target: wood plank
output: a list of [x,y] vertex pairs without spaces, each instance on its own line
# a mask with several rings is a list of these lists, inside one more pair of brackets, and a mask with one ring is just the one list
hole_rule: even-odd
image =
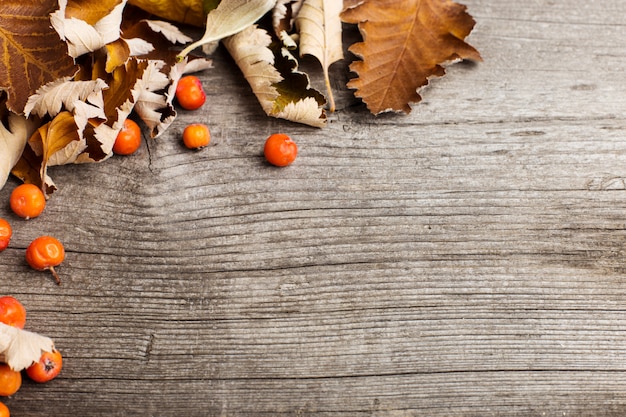
[[[40,386],[27,381],[17,394],[6,401],[15,416],[339,416],[618,416],[626,413],[625,237],[626,163],[625,4],[617,0],[552,2],[537,0],[529,2],[472,0],[465,2],[478,23],[469,41],[483,53],[484,63],[451,65],[447,77],[433,81],[411,114],[373,116],[342,86],[349,76],[345,62],[333,66],[339,111],[331,116],[328,128],[319,130],[266,117],[223,49],[215,54],[215,68],[201,74],[210,99],[202,112],[182,112],[164,138],[147,141],[133,158],[113,158],[103,164],[59,167],[50,170],[59,187],[41,218],[21,223],[1,204],[0,215],[15,223],[12,246],[0,255],[0,290],[20,298],[28,309],[28,328],[52,336],[67,360],[62,375],[52,383]],[[22,251],[35,236],[52,233],[64,242],[69,255],[59,270],[63,286],[26,267]],[[275,131],[289,132],[301,146],[297,162],[284,170],[267,166],[260,153],[264,138]],[[200,152],[187,152],[178,141],[183,128],[194,120],[211,124],[213,144]],[[17,181],[11,179],[0,195],[5,202]]]

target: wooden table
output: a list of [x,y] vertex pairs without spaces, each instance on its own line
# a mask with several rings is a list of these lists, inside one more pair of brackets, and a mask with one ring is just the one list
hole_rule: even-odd
[[[15,225],[11,247],[0,255],[1,293],[15,295],[29,309],[27,328],[51,336],[66,359],[61,377],[44,386],[25,381],[20,392],[6,400],[14,416],[387,416],[626,416],[626,3],[622,0],[498,0],[466,0],[465,4],[478,23],[468,41],[483,54],[484,63],[451,65],[445,78],[434,80],[410,115],[371,116],[345,87],[347,62],[333,66],[339,108],[324,130],[266,117],[224,49],[216,51],[213,68],[201,74],[210,99],[201,112],[182,112],[163,138],[148,140],[134,157],[115,157],[101,164],[59,167],[49,170],[59,188],[41,217],[24,223],[10,213],[7,203],[14,178],[0,192],[0,214]],[[26,245],[39,234],[51,234],[63,241],[69,253],[59,270],[63,285],[58,288],[49,276],[29,269],[22,256]],[[292,135],[301,148],[296,164],[282,170],[268,166],[261,155],[264,138],[278,130]],[[180,143],[181,130],[193,120],[209,123],[214,138],[210,147],[198,152],[187,151]]]

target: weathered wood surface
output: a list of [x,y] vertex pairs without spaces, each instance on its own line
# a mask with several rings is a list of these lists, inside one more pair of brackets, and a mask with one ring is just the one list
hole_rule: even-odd
[[[225,52],[215,55],[215,68],[202,74],[210,101],[201,112],[183,112],[165,136],[142,147],[137,155],[96,165],[54,168],[51,173],[59,187],[42,217],[25,223],[17,220],[2,203],[0,215],[13,221],[15,234],[11,247],[0,256],[0,290],[20,298],[29,310],[27,328],[52,336],[66,357],[64,372],[54,383],[41,386],[25,381],[22,389],[6,402],[18,416],[626,416],[626,3],[621,0],[566,1],[469,0],[465,2],[478,24],[468,40],[483,53],[484,63],[449,66],[448,76],[433,82],[411,115],[371,116],[342,86],[348,76],[344,63],[334,66],[339,108],[326,129],[318,130],[266,117]],[[59,269],[63,286],[27,268],[22,255],[30,240],[41,234],[54,234],[67,245],[67,261]],[[298,162],[284,170],[267,166],[260,155],[264,138],[275,131],[289,132],[301,146]],[[185,151],[178,138],[185,124],[200,120],[212,125],[213,145],[198,153]],[[5,203],[16,181],[11,180],[0,194]]]

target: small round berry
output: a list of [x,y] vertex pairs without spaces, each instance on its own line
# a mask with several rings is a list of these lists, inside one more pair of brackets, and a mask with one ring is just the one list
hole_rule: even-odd
[[55,349],[51,352],[47,351],[43,352],[38,362],[35,363],[26,369],[26,373],[31,380],[40,383],[44,383],[56,378],[61,371],[62,367],[62,357],[61,352]]
[[138,150],[141,144],[141,130],[137,123],[132,120],[127,118],[124,122],[122,129],[118,133],[112,149],[115,154],[120,155],[128,155],[132,154]]
[[4,403],[0,403],[0,417],[10,417],[10,411],[9,409]]
[[24,328],[26,321],[26,308],[15,298],[9,295],[0,297],[0,322],[4,323],[4,324],[22,329]]
[[190,124],[184,129],[182,137],[185,146],[190,149],[198,149],[202,148],[206,146],[210,143],[211,138],[210,131],[207,125],[203,124]]
[[25,183],[16,187],[12,192],[10,198],[10,207],[15,214],[25,219],[29,219],[37,217],[44,211],[46,204],[45,196],[42,190],[34,184]]
[[0,396],[10,396],[16,393],[20,388],[22,384],[22,380],[21,373],[12,369],[5,363],[0,363]]
[[273,134],[268,137],[265,143],[264,150],[264,156],[270,164],[280,167],[283,167],[291,164],[296,158],[298,152],[298,148],[295,142],[286,134],[276,133],[278,134]]
[[52,236],[40,236],[31,242],[26,251],[25,257],[27,262],[32,268],[41,271],[50,270],[57,284],[60,285],[61,283],[57,273],[54,268],[62,263],[65,257],[65,252],[63,244]]
[[195,110],[201,107],[206,102],[206,96],[201,81],[195,76],[189,75],[183,77],[178,81],[175,94],[177,101],[182,108],[188,110]]
[[0,252],[6,249],[10,242],[12,235],[12,229],[8,221],[4,219],[0,218]]

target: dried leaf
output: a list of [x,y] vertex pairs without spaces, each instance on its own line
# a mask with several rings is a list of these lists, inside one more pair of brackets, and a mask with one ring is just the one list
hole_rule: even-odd
[[296,18],[296,22],[300,35],[300,56],[308,54],[317,58],[322,66],[329,103],[329,109],[332,113],[335,109],[335,105],[328,72],[330,65],[339,60],[343,59],[342,32],[340,14],[342,10],[342,2],[335,0],[305,0],[305,1]]
[[207,15],[206,24],[206,31],[202,38],[188,46],[178,55],[180,60],[197,47],[217,41],[237,33],[254,23],[273,8],[276,0],[222,0],[217,7]]
[[[304,0],[278,0],[272,12],[272,24],[276,35],[279,36],[283,32],[290,32],[292,29],[294,24],[294,20],[303,4]],[[341,3],[339,0],[337,3]]]
[[0,59],[0,89],[8,91],[8,98],[7,105],[8,109],[18,114],[22,113],[28,99],[41,86],[56,79],[73,75],[77,70],[72,59],[66,54],[66,45],[50,26],[50,13],[54,11],[57,5],[56,0],[25,1],[21,0],[3,0],[0,18],[0,47],[2,51],[2,59]]
[[49,338],[38,334],[1,323],[0,324],[0,361],[8,364],[10,368],[16,371],[20,371],[28,367],[39,360],[43,352],[47,351],[51,353],[54,349],[54,342]]
[[250,26],[237,34],[223,40],[224,44],[244,75],[264,110],[268,115],[318,127],[326,126],[326,115],[322,107],[325,103],[323,96],[318,92],[310,87],[309,79],[305,74],[297,71],[297,62],[287,49],[276,43],[272,43],[272,39],[266,31],[255,26]]
[[419,102],[421,98],[417,90],[427,84],[429,77],[444,75],[445,71],[442,65],[448,62],[460,59],[481,60],[479,52],[463,41],[471,31],[475,23],[471,16],[466,13],[466,7],[450,0],[387,0],[383,2],[366,0],[357,3],[352,1],[349,6],[342,14],[342,18],[345,22],[358,24],[364,41],[350,46],[350,51],[362,59],[351,64],[350,69],[359,75],[348,83],[348,87],[356,90],[355,95],[365,102],[373,114],[389,111],[410,113],[411,109],[410,104]]
[[34,123],[23,116],[13,113],[9,113],[8,118],[8,129],[4,124],[0,122],[0,190],[3,187],[12,169],[19,160],[29,137],[34,129]]
[[108,87],[106,83],[100,79],[85,81],[73,81],[68,77],[58,79],[41,87],[35,94],[30,97],[24,110],[26,117],[32,113],[42,117],[47,114],[54,117],[64,108],[72,113],[77,101],[88,101],[92,103],[97,104],[102,101],[102,91]]
[[161,18],[171,21],[188,24],[200,27],[205,24],[205,19],[206,13],[202,4],[208,0],[129,0],[129,3]]
[[50,22],[61,38],[67,42],[70,57],[76,58],[84,54],[98,50],[106,45],[119,39],[123,10],[126,4],[126,0],[123,0],[112,9],[110,13],[106,15],[92,25],[86,21],[73,16],[67,17],[66,12],[68,0],[59,0],[60,9],[50,15]]
[[179,43],[184,44],[192,41],[192,39],[183,33],[175,26],[170,23],[162,21],[154,20],[143,20],[147,25],[150,29],[157,33],[161,33],[167,40],[174,44]]

